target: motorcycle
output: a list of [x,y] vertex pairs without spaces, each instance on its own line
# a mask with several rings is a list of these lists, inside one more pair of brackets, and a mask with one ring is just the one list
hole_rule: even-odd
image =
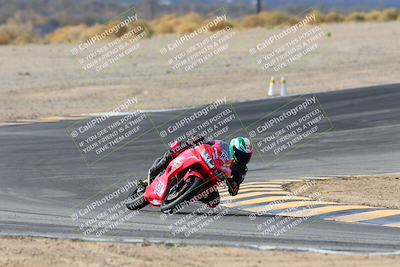
[[177,157],[171,161],[163,173],[158,176],[150,185],[143,184],[139,184],[134,190],[126,204],[127,208],[131,210],[141,209],[149,204],[154,207],[159,207],[162,212],[172,212],[178,205],[199,195],[209,188],[217,185],[224,180],[231,178],[231,166],[233,163],[233,159],[230,155],[228,143],[217,141],[212,145],[204,144],[185,150]]

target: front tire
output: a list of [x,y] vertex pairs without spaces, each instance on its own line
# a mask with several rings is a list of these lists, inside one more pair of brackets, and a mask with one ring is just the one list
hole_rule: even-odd
[[148,202],[145,200],[144,195],[146,188],[146,187],[144,184],[140,183],[139,182],[137,186],[133,188],[133,191],[126,202],[126,207],[130,210],[136,210],[141,209],[148,205]]
[[184,185],[178,188],[179,191],[174,191],[176,190],[175,186],[170,187],[166,197],[165,198],[160,208],[162,212],[169,213],[179,204],[185,201],[190,199],[195,196],[202,183],[202,180],[196,176],[189,176],[188,179],[184,181]]

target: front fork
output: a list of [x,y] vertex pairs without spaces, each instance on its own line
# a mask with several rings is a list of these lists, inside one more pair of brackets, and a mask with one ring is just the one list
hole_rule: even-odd
[[147,183],[147,185],[150,185],[152,181],[150,179],[150,170],[148,170]]

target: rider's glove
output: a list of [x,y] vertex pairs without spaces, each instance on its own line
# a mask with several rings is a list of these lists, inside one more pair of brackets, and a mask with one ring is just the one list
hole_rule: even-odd
[[218,181],[220,181],[220,182],[226,179],[226,177],[225,173],[219,170],[215,170],[213,171]]
[[188,141],[188,143],[192,146],[194,146],[204,143],[205,139],[203,136],[197,135],[193,135]]

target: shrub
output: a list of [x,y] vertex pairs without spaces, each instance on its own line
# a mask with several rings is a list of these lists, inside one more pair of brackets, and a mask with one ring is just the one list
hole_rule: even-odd
[[167,34],[174,33],[175,31],[174,24],[171,22],[162,22],[164,23],[160,23],[153,26],[154,32],[158,34]]
[[199,14],[192,12],[179,18],[179,20],[183,23],[190,23],[201,24],[203,21],[203,19]]
[[[117,25],[120,21],[111,21],[105,24],[98,24],[90,26],[83,24],[72,26],[67,26],[59,28],[54,32],[48,35],[45,40],[39,38],[34,32],[31,25],[27,24],[21,25],[14,22],[3,25],[0,25],[0,45],[13,44],[21,44],[37,42],[46,43],[79,42],[83,42],[94,36],[103,32]],[[139,20],[121,28],[118,32],[114,32],[106,38],[111,39],[119,38],[127,32],[138,27],[140,25],[146,33],[146,37],[151,37],[154,33],[159,34],[166,34],[175,33],[184,34],[192,32],[211,21],[213,19],[206,19],[195,13],[190,13],[179,18],[175,14],[169,15],[165,15],[157,19],[148,22],[143,20]],[[218,31],[228,27],[233,27],[237,26],[245,28],[285,26],[295,24],[299,22],[300,18],[281,11],[264,11],[257,15],[249,15],[244,17],[240,20],[233,21],[222,21],[216,25],[211,27],[209,31]],[[316,17],[316,21],[311,23],[316,24],[320,22],[327,23],[338,23],[343,21],[352,22],[375,21],[392,21],[396,20],[400,21],[400,9],[386,9],[381,11],[376,10],[368,12],[356,12],[343,16],[336,12],[332,12],[324,14],[319,11],[313,11]]]
[[362,22],[366,20],[365,15],[365,13],[359,12],[354,12],[347,16],[345,20],[351,22]]
[[343,16],[340,15],[336,12],[330,12],[324,16],[322,20],[324,21],[322,22],[331,23],[338,23],[343,21],[344,20]]
[[382,12],[374,10],[376,11],[371,11],[367,13],[366,13],[365,17],[366,21],[379,21],[381,16],[381,13]]
[[266,24],[264,19],[257,15],[247,15],[249,16],[245,16],[242,20],[241,23],[240,23],[242,27],[247,28],[264,27]]
[[77,42],[81,42],[85,41],[91,37],[92,35],[89,34],[88,27],[83,24],[79,24],[81,25],[72,26],[68,26],[59,28],[48,36],[48,41],[51,43],[59,43],[70,42],[68,43]]
[[199,15],[196,13],[193,13],[193,12],[178,18],[173,21],[174,23],[174,28],[175,32],[182,34],[189,33],[194,31],[200,27],[203,23],[203,18]]
[[[86,25],[82,24],[74,26],[68,26],[59,28],[54,32],[47,36],[47,41],[51,43],[66,43],[64,42],[73,43],[82,42],[86,41],[97,34],[100,34],[118,24],[120,22],[114,21],[115,22],[110,22],[105,25],[97,24],[90,27]],[[107,39],[114,39],[118,38],[127,32],[138,27],[140,25],[146,33],[146,37],[151,37],[154,32],[147,22],[143,20],[139,20],[131,23],[127,26],[121,27],[118,32],[113,32],[111,35],[107,36]]]
[[388,9],[381,11],[381,13],[379,19],[380,21],[384,21],[384,22],[388,21],[392,21],[397,20],[397,19],[399,15],[399,11],[395,9]]
[[177,27],[176,28],[176,32],[181,34],[190,33],[194,31],[199,28],[200,24],[193,22],[184,22],[186,23],[182,23]]
[[157,19],[151,21],[150,24],[153,29],[154,29],[155,33],[160,34],[165,34],[174,33],[177,22],[177,18],[175,14],[171,14],[173,15],[165,15]]
[[35,36],[30,33],[26,32],[23,32],[17,36],[16,37],[14,41],[15,44],[19,45],[23,45],[25,44],[38,42],[38,40]]
[[[224,29],[229,26],[229,27],[234,28],[234,24],[230,21],[226,20],[222,21],[221,21],[217,24],[210,27],[209,30],[213,32],[219,31],[223,29]],[[203,23],[205,24],[208,22]]]
[[145,38],[149,38],[153,36],[154,32],[153,28],[151,27],[149,23],[148,23],[144,20],[139,20],[134,22],[130,24],[129,25],[129,30],[131,30],[137,28],[139,26],[141,26],[146,34]]
[[259,17],[264,21],[264,25],[269,26],[288,25],[292,25],[297,23],[298,22],[298,18],[294,16],[292,16],[284,12],[277,11],[269,12],[264,12],[266,11],[259,13]]
[[90,27],[86,27],[84,30],[85,32],[85,36],[90,37],[95,36],[97,34],[101,34],[106,30],[110,28],[111,27],[101,24],[96,24]]
[[24,44],[28,43],[37,42],[39,39],[33,31],[31,25],[25,25],[9,24],[5,24],[0,26],[0,45],[15,44]]
[[6,45],[11,43],[12,39],[11,35],[2,27],[0,29],[0,45]]
[[[125,34],[127,31],[128,33],[128,27],[126,24],[118,29],[118,31],[113,31],[112,35],[108,37],[113,38],[118,38]],[[119,21],[112,21],[108,23],[105,26],[106,29],[111,29],[116,26],[121,22]]]

